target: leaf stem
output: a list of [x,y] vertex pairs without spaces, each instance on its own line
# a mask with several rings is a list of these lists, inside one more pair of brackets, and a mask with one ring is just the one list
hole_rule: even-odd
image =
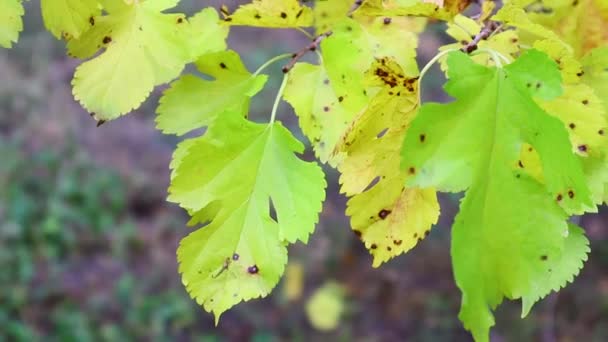
[[418,84],[418,103],[420,106],[421,102],[421,86],[423,78],[425,75],[429,70],[439,59],[448,54],[455,51],[457,51],[460,49],[449,49],[443,51],[439,53],[428,62],[423,68],[420,73]]
[[484,52],[490,55],[494,61],[495,65],[499,68],[502,68],[501,55],[503,59],[504,60],[508,62],[508,61],[505,56],[500,54],[494,50],[493,49],[481,48],[480,48],[476,51],[480,52]]
[[277,61],[288,58],[292,57],[292,54],[290,53],[285,53],[287,54],[282,54],[274,57],[269,60],[262,65],[254,72],[253,76],[257,76],[260,73],[266,68],[270,65]]
[[296,27],[295,29],[300,32],[304,34],[308,39],[313,40],[315,37],[307,31],[301,27]]
[[284,91],[287,84],[288,76],[288,74],[284,74],[282,82],[274,102],[271,114],[271,116],[269,124],[270,124],[274,123],[279,104],[281,100]]

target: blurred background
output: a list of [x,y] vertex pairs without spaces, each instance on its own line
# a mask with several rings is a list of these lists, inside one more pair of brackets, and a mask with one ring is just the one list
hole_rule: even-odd
[[[351,231],[344,213],[346,199],[338,193],[336,172],[327,168],[329,190],[321,219],[308,245],[290,246],[290,260],[285,276],[270,297],[243,303],[223,315],[217,328],[212,317],[190,299],[180,282],[175,255],[178,241],[189,232],[186,213],[165,201],[171,153],[178,139],[155,131],[154,112],[162,87],[136,112],[97,128],[96,124],[71,96],[70,81],[78,61],[65,57],[64,45],[43,30],[38,1],[26,2],[25,30],[12,50],[0,49],[0,341],[166,341],[471,341],[457,318],[460,294],[453,281],[449,251],[450,226],[458,204],[458,196],[442,196],[442,221],[417,248],[377,269],[371,268],[371,257]],[[574,284],[540,302],[525,321],[520,319],[520,302],[506,302],[497,310],[497,326],[492,333],[492,341],[608,341],[608,209],[596,214],[579,218],[592,243],[590,259]],[[228,44],[242,55],[251,70],[277,54],[296,51],[307,44],[307,38],[295,31],[233,28]],[[253,119],[267,120],[281,77],[280,62],[268,70],[272,77],[265,90],[253,100]],[[426,64],[446,38],[441,35],[442,26],[435,24],[421,38],[420,61]],[[434,71],[425,82],[425,99],[443,100],[440,72]],[[289,105],[283,104],[279,118],[303,140]],[[179,10],[188,13],[219,2],[182,0]],[[240,1],[225,1],[233,10]]]

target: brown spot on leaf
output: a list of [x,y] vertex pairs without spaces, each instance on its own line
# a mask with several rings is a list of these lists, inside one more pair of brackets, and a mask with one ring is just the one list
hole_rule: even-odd
[[89,19],[89,22],[91,26],[94,26],[95,24],[95,19],[92,15]]
[[575,194],[572,190],[569,190],[568,193],[569,198],[572,198],[570,199],[574,198]]
[[375,244],[373,244],[369,247],[372,249],[377,249],[377,245]]
[[548,257],[547,255],[541,255],[540,258],[540,260],[545,261],[549,258]]
[[402,241],[403,240],[393,240],[393,244],[398,246],[401,245]]
[[225,63],[222,62],[219,64],[222,69],[227,69],[227,67]]
[[383,209],[379,212],[378,216],[382,219],[386,219],[387,216],[391,214],[391,211],[389,210]]
[[384,24],[387,25],[391,23],[392,19],[388,17],[385,17],[383,21]]
[[579,151],[584,153],[588,151],[587,145],[586,145],[582,144],[584,145],[579,145],[578,148]]
[[569,126],[570,129],[575,129],[576,127],[577,126],[573,123],[570,123]]
[[419,138],[421,143],[424,143],[426,139],[426,135],[424,134],[420,134]]
[[253,266],[249,266],[247,270],[249,274],[255,274],[259,273],[259,267],[258,269],[257,265],[251,265]]
[[105,36],[102,41],[104,45],[105,44],[110,44],[108,43],[112,42],[112,38],[109,36]]
[[285,12],[281,12],[280,14],[281,18],[286,19],[287,18],[287,14]]
[[414,167],[410,167],[408,170],[409,174],[413,174],[412,175],[416,173],[416,169]]
[[557,201],[560,202],[563,200],[563,196],[562,194],[558,194],[556,198]]

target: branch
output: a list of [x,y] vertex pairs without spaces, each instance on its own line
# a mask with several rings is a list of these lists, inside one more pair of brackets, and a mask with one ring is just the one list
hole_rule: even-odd
[[474,37],[472,41],[471,41],[461,48],[461,52],[462,51],[468,54],[476,50],[477,50],[479,42],[488,38],[497,30],[501,28],[501,25],[494,21],[489,21],[479,33]]
[[349,10],[348,15],[350,17],[351,17],[353,12],[357,10],[362,4],[364,0],[355,0],[353,4]]
[[292,59],[282,69],[283,73],[288,73],[292,69],[296,62],[300,59],[309,51],[313,51],[317,50],[322,40],[328,37],[332,34],[332,31],[328,31],[314,38],[311,43],[302,49],[292,55]]

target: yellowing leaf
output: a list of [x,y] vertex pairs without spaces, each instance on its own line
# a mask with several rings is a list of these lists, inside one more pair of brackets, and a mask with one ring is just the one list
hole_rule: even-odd
[[41,0],[41,10],[45,25],[50,32],[57,38],[64,38],[66,39],[79,38],[82,33],[95,25],[95,16],[99,15],[100,11],[99,1],[95,0]]
[[542,4],[549,10],[530,14],[532,20],[556,32],[558,36],[574,48],[575,56],[580,57],[595,48],[608,44],[608,3],[604,0],[582,0],[578,1],[562,0],[551,1],[551,2],[546,1]]
[[19,32],[23,29],[22,17],[24,13],[23,4],[22,6],[21,0],[0,0],[0,46],[8,48],[12,47],[12,43],[17,41]]
[[322,331],[330,331],[335,329],[339,326],[340,319],[344,311],[344,291],[338,283],[332,282],[328,282],[315,291],[306,304],[306,314],[312,326],[316,329]]
[[[324,195],[325,183],[323,172],[316,163],[301,161],[294,154],[303,152],[304,146],[298,141],[279,122],[269,125],[257,124],[247,121],[236,115],[227,115],[214,123],[204,135],[179,150],[179,160],[174,164],[177,168],[171,183],[169,200],[178,203],[193,215],[191,223],[210,223],[206,226],[195,231],[182,240],[177,252],[183,282],[191,296],[208,311],[213,312],[218,320],[223,312],[239,302],[262,296],[266,296],[277,283],[287,261],[287,244],[298,240],[306,242],[317,221]],[[276,217],[271,217],[271,205],[276,211]]]
[[327,1],[315,1],[313,12],[314,12],[314,24],[317,35],[331,30],[335,24],[339,22],[346,17],[349,11],[353,5],[353,1],[349,0],[331,0]]
[[368,16],[421,16],[434,18],[444,20],[448,20],[458,13],[468,5],[470,1],[457,0],[439,1],[401,0],[365,0],[355,13]]
[[95,17],[95,25],[87,31],[77,40],[71,40],[68,44],[68,49],[71,54],[80,58],[86,58],[94,55],[101,46],[105,51],[77,67],[72,83],[74,97],[99,120],[107,120],[116,118],[136,108],[144,101],[155,86],[169,81],[179,74],[190,59],[190,53],[186,39],[189,29],[186,19],[180,14],[165,14],[158,12],[159,3],[152,1],[137,2],[130,6],[122,2],[111,3],[108,15]]
[[539,40],[534,43],[534,48],[543,52],[550,56],[558,65],[562,74],[563,79],[565,84],[575,84],[580,82],[580,76],[583,75],[581,63],[573,56],[572,50],[563,45],[564,44],[554,40]]
[[546,112],[556,116],[560,119],[569,130],[570,136],[574,151],[584,156],[593,155],[599,155],[603,152],[608,150],[608,141],[605,132],[608,127],[608,124],[601,100],[595,95],[590,87],[583,84],[565,86],[563,95],[550,101],[541,101],[540,105]]
[[344,107],[342,103],[354,95],[346,89],[338,94],[330,84],[329,76],[323,66],[304,63],[297,63],[290,72],[287,85],[284,94],[284,99],[292,105],[299,119],[300,126],[306,136],[312,143],[315,153],[323,163],[328,162],[332,165],[336,164],[339,157],[331,158],[331,154],[340,137],[342,132],[356,113]]
[[165,133],[181,135],[198,128],[210,125],[218,116],[227,115],[234,113],[247,104],[250,98],[262,89],[267,79],[265,75],[252,75],[245,67],[237,53],[233,51],[223,51],[204,55],[197,63],[198,71],[216,78],[211,81],[192,75],[184,75],[172,83],[170,88],[164,92],[157,109],[158,115],[156,119],[157,127]]
[[[442,46],[439,50],[444,51],[451,49],[459,49],[463,47],[473,40],[476,35],[482,30],[482,26],[474,20],[462,15],[457,15],[452,22],[447,23],[448,27],[446,33],[456,40],[457,43]],[[512,30],[509,30],[497,33],[485,40],[481,40],[478,44],[478,49],[488,49],[493,50],[507,56],[514,56],[520,52],[519,42],[519,38],[516,32]],[[476,63],[488,66],[495,65],[492,57],[487,53],[472,54],[472,58]],[[441,63],[442,70],[447,70],[446,58],[442,58]]]
[[313,25],[313,11],[309,7],[300,5],[299,0],[253,0],[251,4],[242,5],[233,13],[226,17],[225,21],[232,25],[242,25],[262,27],[280,28],[299,27],[307,27]]
[[517,3],[507,2],[492,18],[492,20],[500,21],[524,31],[539,37],[556,41],[561,43],[568,48],[570,47],[552,30],[544,26],[533,21],[527,13]]
[[439,207],[434,189],[406,188],[402,186],[410,173],[406,170],[402,171],[399,164],[400,146],[406,131],[417,110],[417,77],[408,76],[393,59],[384,58],[374,63],[366,75],[371,85],[381,88],[367,109],[358,117],[349,126],[335,152],[346,155],[337,167],[341,173],[341,191],[352,197],[348,200],[346,213],[351,217],[351,226],[360,237],[374,258],[373,265],[377,267],[384,262],[411,249],[428,234],[432,225],[436,223],[439,215]]
[[298,262],[290,262],[287,267],[285,274],[284,287],[284,291],[286,299],[290,301],[296,301],[300,299],[302,295],[304,282],[304,268],[302,264]]

